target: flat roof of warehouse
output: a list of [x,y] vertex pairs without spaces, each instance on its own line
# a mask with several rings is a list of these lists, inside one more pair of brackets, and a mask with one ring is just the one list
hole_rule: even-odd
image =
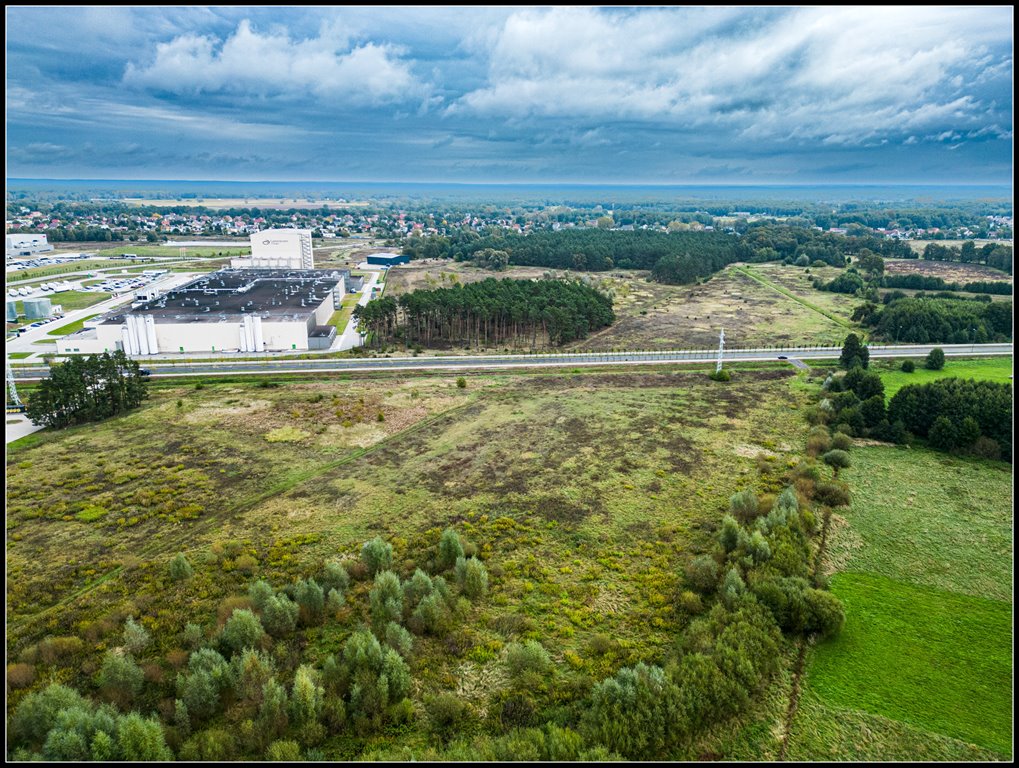
[[103,323],[122,324],[128,315],[152,315],[156,323],[215,322],[241,322],[244,315],[254,315],[270,321],[305,321],[342,279],[350,277],[347,270],[306,270],[228,269],[205,275],[127,311],[119,311],[104,318]]

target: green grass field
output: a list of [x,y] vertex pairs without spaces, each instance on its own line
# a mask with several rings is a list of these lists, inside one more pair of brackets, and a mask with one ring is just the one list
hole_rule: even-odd
[[341,309],[337,310],[331,317],[328,324],[336,326],[338,333],[342,333],[345,329],[357,303],[361,296],[361,293],[346,295],[341,303]]
[[912,374],[901,371],[901,360],[887,361],[875,361],[871,367],[880,373],[885,387],[885,395],[888,400],[902,387],[911,384],[922,384],[938,379],[952,377],[1010,383],[1013,372],[1013,357],[1004,355],[991,358],[978,359],[946,357],[944,369],[938,370],[930,370],[923,368],[923,358],[913,358],[916,368]]
[[833,560],[848,563],[847,570],[880,574],[903,582],[1005,601],[1012,600],[1012,466],[1006,463],[951,456],[923,448],[905,449],[875,446],[852,450],[853,467],[846,473],[855,497],[847,517],[852,536],[835,536],[830,545]]
[[927,449],[868,446],[852,449],[853,467],[844,474],[854,494],[851,506],[835,519],[829,537],[825,571],[834,573],[831,590],[846,604],[846,624],[840,637],[813,649],[803,685],[803,702],[792,728],[789,756],[794,759],[830,758],[832,745],[862,759],[980,759],[988,754],[965,745],[976,745],[999,758],[1011,756],[1012,468],[1009,464],[954,457]]
[[64,291],[51,294],[51,300],[54,305],[60,304],[65,312],[70,311],[87,308],[103,301],[111,297],[111,293],[80,291]]
[[823,702],[880,715],[1010,755],[1011,751],[1011,604],[907,584],[878,575],[849,572],[834,576],[831,589],[843,601],[848,619],[841,636],[816,648],[806,684]]
[[27,269],[8,274],[8,281],[25,281],[41,279],[55,275],[70,273],[86,272],[104,268],[123,267],[130,263],[125,261],[115,261],[107,259],[85,260],[69,262],[51,266]]
[[64,336],[82,330],[86,321],[97,316],[98,315],[89,315],[71,323],[59,327],[52,330],[48,331],[48,335],[57,336]]

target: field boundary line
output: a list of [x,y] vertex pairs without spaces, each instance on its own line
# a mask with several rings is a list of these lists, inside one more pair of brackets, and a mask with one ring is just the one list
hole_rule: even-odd
[[842,318],[830,313],[819,306],[800,297],[785,288],[773,283],[757,273],[752,271],[749,267],[733,267],[734,271],[741,273],[770,289],[787,297],[818,313],[839,325],[852,330],[855,326],[850,322]]

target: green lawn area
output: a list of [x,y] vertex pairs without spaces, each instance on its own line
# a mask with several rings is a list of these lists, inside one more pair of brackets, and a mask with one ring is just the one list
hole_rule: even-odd
[[76,291],[65,291],[56,293],[50,295],[52,305],[62,305],[64,312],[87,308],[110,298],[113,294],[100,292]]
[[8,352],[6,354],[8,358],[13,359],[23,359],[37,353],[31,352]]
[[341,303],[341,309],[336,311],[327,323],[336,327],[339,334],[344,331],[356,305],[361,296],[361,293],[347,295]]
[[60,327],[48,331],[48,335],[55,336],[64,336],[82,330],[86,321],[99,315],[89,315],[78,320]]
[[879,575],[847,572],[832,578],[832,590],[844,603],[847,619],[842,633],[834,640],[816,647],[806,684],[823,702],[884,716],[995,750],[1006,756],[1011,754],[1011,604],[905,584]]
[[957,457],[922,448],[869,446],[852,449],[853,467],[844,474],[854,496],[850,507],[836,515],[828,539],[827,572],[835,571],[830,588],[845,603],[846,623],[840,636],[813,649],[803,684],[803,703],[794,720],[789,751],[790,759],[899,759],[974,760],[989,757],[968,744],[995,751],[995,758],[1011,757],[1012,637],[1012,465]]
[[[140,257],[160,256],[165,257],[180,257],[181,246],[151,245],[144,245],[127,243],[115,248],[107,249],[103,251],[116,254],[125,253],[135,254]],[[234,256],[250,255],[250,246],[239,242],[236,246],[186,246],[185,251],[185,257],[199,257]]]
[[995,357],[979,359],[946,357],[944,369],[938,370],[929,370],[923,367],[923,358],[915,358],[916,369],[912,374],[901,371],[901,360],[875,362],[871,366],[881,374],[885,387],[886,398],[890,399],[899,389],[909,384],[921,384],[942,378],[953,377],[1010,383],[1013,370],[1013,357],[1003,355]]
[[848,570],[875,573],[904,582],[1004,601],[1012,600],[1012,466],[1006,463],[952,456],[923,448],[904,449],[878,446],[854,448],[851,452],[853,467],[845,473],[855,497],[846,515],[852,535],[832,537],[830,554],[836,561],[848,561]]
[[119,260],[115,261],[107,259],[100,260],[84,260],[68,262],[51,266],[22,270],[8,275],[8,282],[15,281],[22,281],[46,278],[50,276],[75,272],[82,272],[93,271],[97,269],[127,266],[128,262]]
[[963,761],[993,761],[1003,759],[999,753],[956,739],[922,729],[894,719],[824,702],[808,688],[800,698],[795,720],[796,725],[790,736],[786,756],[791,761]]

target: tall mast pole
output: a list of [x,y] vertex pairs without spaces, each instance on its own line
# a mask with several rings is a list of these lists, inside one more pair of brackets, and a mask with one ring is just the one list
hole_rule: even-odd
[[717,363],[716,369],[716,373],[721,372],[722,368],[723,355],[725,338],[724,335],[724,327],[720,333],[720,338],[719,343]]

